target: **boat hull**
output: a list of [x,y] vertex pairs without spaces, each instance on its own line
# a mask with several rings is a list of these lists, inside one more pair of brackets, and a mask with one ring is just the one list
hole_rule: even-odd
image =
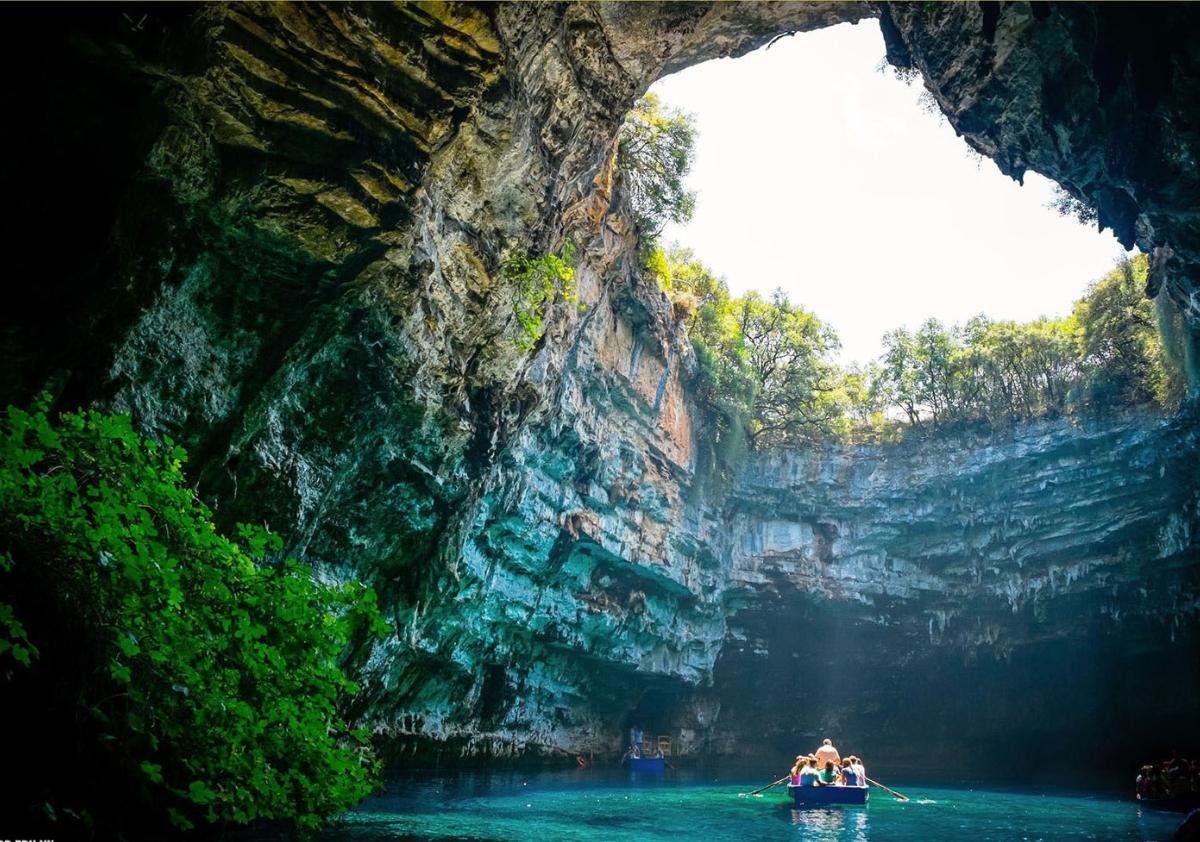
[[630,758],[629,761],[631,771],[638,772],[663,772],[665,769],[665,758],[661,757],[654,757],[652,758]]
[[1189,812],[1194,809],[1200,808],[1200,795],[1190,794],[1185,796],[1176,798],[1146,798],[1138,797],[1139,806],[1146,809],[1171,812]]
[[868,800],[868,789],[864,787],[850,786],[800,786],[788,785],[788,792],[796,808],[833,805],[865,805]]

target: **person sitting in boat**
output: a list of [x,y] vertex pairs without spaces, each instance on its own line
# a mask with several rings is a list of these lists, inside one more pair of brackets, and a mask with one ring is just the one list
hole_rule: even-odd
[[838,750],[832,744],[831,740],[826,737],[823,742],[822,746],[817,749],[815,753],[817,761],[819,767],[824,767],[824,763],[831,762],[840,765],[841,761]]
[[806,758],[806,762],[799,774],[799,786],[818,786],[820,774],[816,764],[816,758],[810,755]]
[[824,768],[819,775],[819,785],[826,786],[837,785],[841,779],[838,770],[833,761],[827,761]]
[[855,773],[858,779],[858,785],[864,787],[868,786],[868,782],[865,773],[865,768],[861,759],[857,756],[852,756],[852,762]]
[[858,786],[858,777],[853,764],[851,756],[843,760],[841,769],[842,783],[845,786]]
[[793,766],[790,771],[790,782],[792,786],[797,786],[801,785],[800,776],[807,762],[807,758],[802,755],[797,755]]
[[1158,788],[1157,784],[1158,782],[1153,766],[1149,765],[1144,765],[1141,769],[1135,781],[1136,789],[1136,794],[1139,799],[1147,799],[1156,797]]

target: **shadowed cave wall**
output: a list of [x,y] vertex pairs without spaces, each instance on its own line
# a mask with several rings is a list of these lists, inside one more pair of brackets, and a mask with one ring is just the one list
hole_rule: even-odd
[[[657,77],[702,59],[744,53],[780,34],[879,16],[892,62],[916,67],[955,128],[1014,178],[1036,168],[1099,208],[1102,223],[1152,255],[1151,293],[1168,295],[1196,326],[1200,231],[1196,227],[1197,27],[1193,7],[1071,4],[691,4],[109,6],[33,14],[2,75],[12,125],[0,178],[18,208],[6,231],[9,305],[0,316],[4,401],[24,401],[48,382],[63,406],[96,400],[188,445],[196,485],[223,523],[266,522],[326,574],[370,580],[382,594],[398,633],[371,657],[359,709],[396,758],[534,756],[617,748],[630,716],[679,731],[693,750],[725,754],[785,752],[829,729],[884,762],[922,767],[919,739],[960,768],[1008,769],[1019,737],[1037,738],[1080,760],[1118,766],[1128,747],[1172,733],[1196,743],[1197,498],[1194,415],[1166,420],[1137,412],[897,449],[827,447],[757,458],[729,485],[709,477],[705,422],[689,397],[692,351],[663,296],[641,276],[610,145],[625,109]],[[585,309],[554,307],[539,347],[521,352],[500,260],[510,249],[553,250],[568,235],[579,245],[578,292]],[[801,687],[821,693],[819,705],[795,708]]]

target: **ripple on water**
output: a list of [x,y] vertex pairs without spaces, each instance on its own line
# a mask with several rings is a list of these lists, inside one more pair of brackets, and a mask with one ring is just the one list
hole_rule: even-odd
[[1168,842],[1181,817],[1141,811],[1133,802],[1094,795],[916,786],[894,785],[913,799],[902,803],[875,789],[869,806],[793,811],[783,794],[767,793],[763,799],[738,797],[762,782],[672,777],[648,783],[591,771],[525,776],[497,774],[392,778],[386,792],[367,801],[321,838],[362,840],[495,840],[573,842],[696,839],[700,842],[751,842],[758,839],[823,840],[830,842],[1077,842]]

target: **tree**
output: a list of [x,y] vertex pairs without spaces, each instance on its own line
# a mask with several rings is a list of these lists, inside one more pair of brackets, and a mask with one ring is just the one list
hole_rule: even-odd
[[1046,207],[1065,217],[1073,218],[1081,224],[1090,227],[1098,225],[1098,211],[1089,204],[1077,198],[1060,185],[1054,184],[1051,199],[1047,202]]
[[885,381],[884,393],[889,403],[904,412],[910,424],[917,425],[921,423],[921,402],[918,381],[918,361],[915,343],[911,334],[905,328],[898,328],[885,334],[883,338],[882,375]]
[[[147,827],[158,836],[168,821],[180,830],[199,824],[277,820],[310,827],[368,794],[377,768],[364,732],[353,730],[338,709],[357,689],[338,666],[353,640],[363,644],[386,629],[366,586],[323,584],[295,560],[278,558],[282,541],[259,527],[240,526],[236,541],[218,534],[209,511],[184,481],[182,448],[138,436],[128,418],[90,411],[49,418],[43,404],[31,412],[10,407],[0,422],[0,574],[3,583],[4,653],[23,664],[1,679],[6,747],[21,755],[27,777],[8,788],[41,816],[73,821],[105,834]],[[60,835],[76,836],[82,829],[59,823]],[[53,771],[40,776],[33,770],[44,761]]]
[[1129,405],[1155,401],[1166,407],[1179,400],[1186,390],[1187,347],[1178,340],[1180,330],[1167,331],[1173,339],[1165,341],[1164,325],[1174,327],[1169,309],[1160,304],[1158,316],[1144,292],[1148,260],[1139,255],[1098,280],[1076,304],[1072,315],[1064,319],[1040,318],[1029,322],[993,321],[982,315],[948,328],[936,320],[927,320],[914,335],[903,328],[885,334],[879,388],[889,405],[904,413],[910,424],[984,421],[996,425],[1081,409],[1088,406]]
[[928,319],[919,329],[912,340],[915,366],[914,372],[917,401],[927,409],[935,425],[945,419],[953,402],[951,360],[956,344],[955,338],[938,319]]
[[656,237],[668,221],[685,222],[690,219],[694,210],[695,195],[684,186],[683,181],[691,166],[696,133],[693,118],[676,110],[665,108],[655,94],[648,93],[639,99],[627,116],[619,132],[618,149],[618,164],[636,222],[644,239],[649,240]]
[[841,372],[835,398],[840,408],[839,417],[833,428],[839,437],[846,437],[864,435],[869,438],[877,439],[889,424],[887,413],[889,406],[887,383],[882,366],[875,361],[863,366],[853,364]]
[[1160,342],[1152,304],[1145,294],[1148,261],[1143,254],[1132,259],[1122,258],[1115,269],[1094,283],[1075,306],[1074,315],[1079,327],[1079,346],[1088,378],[1088,388],[1094,398],[1124,403],[1146,402],[1155,398],[1162,375]]
[[836,369],[826,358],[839,347],[836,334],[811,313],[792,304],[782,290],[775,290],[769,302],[750,292],[738,301],[735,311],[742,340],[746,349],[746,360],[756,385],[750,434],[754,444],[791,442],[814,438],[829,432],[837,417],[839,408],[833,394],[836,388]]

